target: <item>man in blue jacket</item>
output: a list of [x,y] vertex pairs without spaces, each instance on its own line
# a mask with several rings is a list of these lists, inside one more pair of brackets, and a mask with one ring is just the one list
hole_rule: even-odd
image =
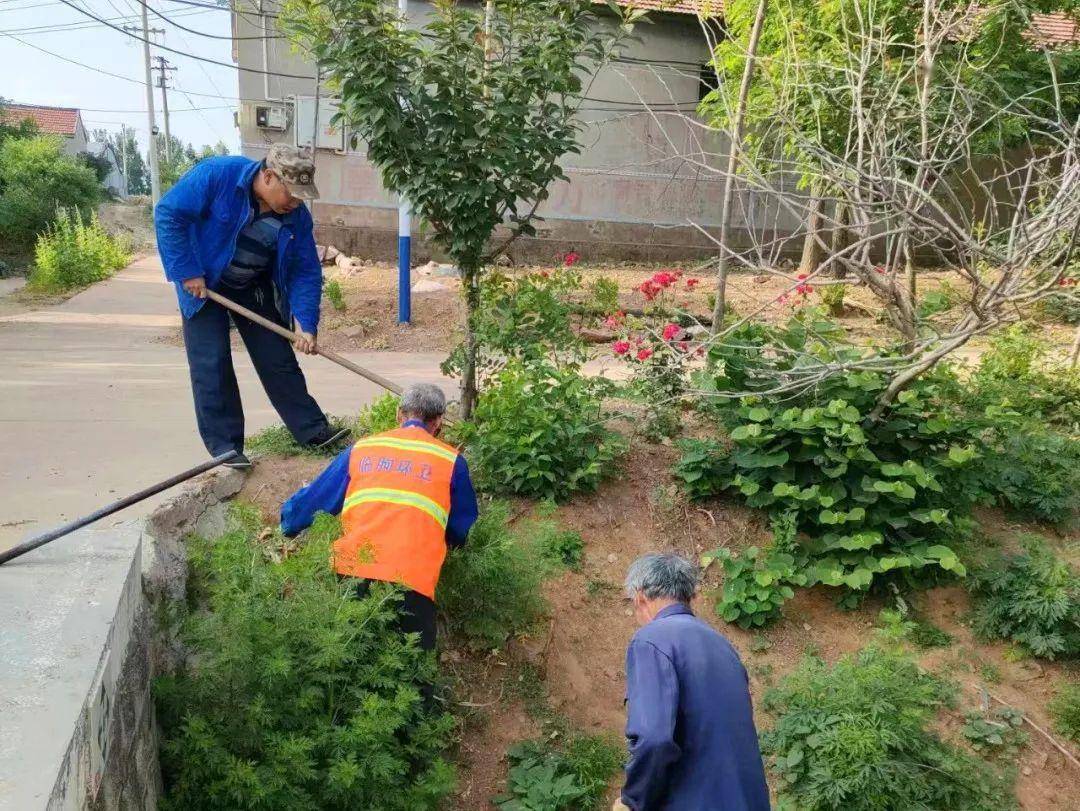
[[628,648],[626,669],[628,717],[626,731],[630,752],[624,788],[615,808],[647,811],[769,811],[769,797],[754,723],[747,675],[734,648],[722,635],[694,616],[689,604],[697,590],[697,570],[688,560],[672,554],[648,554],[631,564],[625,587],[641,627]]
[[[298,350],[314,355],[323,276],[314,241],[312,217],[302,201],[318,197],[313,180],[315,168],[310,151],[275,143],[262,162],[239,156],[209,158],[198,163],[162,198],[155,211],[157,242],[167,279],[176,285],[199,430],[207,449],[215,456],[234,450],[241,454],[228,465],[240,468],[251,467],[244,454],[244,416],[229,343],[229,311],[205,297],[207,288],[295,331]],[[289,341],[241,317],[232,317],[265,390],[285,425],[300,444],[323,445],[335,440],[324,414],[307,390],[306,383]]]

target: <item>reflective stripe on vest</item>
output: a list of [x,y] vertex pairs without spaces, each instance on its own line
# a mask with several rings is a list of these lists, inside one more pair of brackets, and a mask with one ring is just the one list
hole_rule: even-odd
[[448,513],[434,501],[422,495],[409,491],[374,487],[372,488],[362,488],[352,492],[345,500],[342,515],[360,503],[385,503],[411,507],[418,509],[428,514],[438,522],[441,528],[445,529],[448,521]]
[[418,426],[409,426],[359,440],[351,450],[349,462],[349,482],[341,515],[344,534],[334,545],[334,568],[343,575],[397,583],[433,599],[441,568],[447,553],[445,533],[450,509],[450,483],[458,454],[454,448],[440,441]]

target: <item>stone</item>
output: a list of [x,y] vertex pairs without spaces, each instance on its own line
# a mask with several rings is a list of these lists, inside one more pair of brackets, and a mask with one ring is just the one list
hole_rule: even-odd
[[437,277],[447,277],[460,278],[461,274],[459,269],[453,265],[439,264],[436,267],[432,274]]
[[808,632],[812,630],[810,625],[804,622],[803,627],[804,631]]
[[364,328],[360,325],[351,325],[341,330],[341,333],[346,337],[354,339],[364,336]]
[[1021,771],[1024,776],[1030,776],[1033,774],[1033,770],[1029,766],[1024,766]]
[[757,284],[761,284],[767,282],[770,277],[766,274],[761,274],[753,277],[753,282]]
[[618,556],[614,553],[610,553],[607,558],[608,563],[615,564],[618,560]]
[[685,328],[684,331],[689,337],[696,338],[704,336],[709,334],[709,329],[703,325],[695,323]]
[[437,263],[433,261],[426,262],[428,263],[420,265],[415,268],[416,273],[421,276],[430,276],[434,274],[435,270],[439,267]]
[[509,267],[513,265],[513,262],[507,254],[501,254],[495,259],[495,264],[500,267]]
[[436,293],[446,291],[449,289],[446,285],[431,279],[422,279],[412,284],[412,293]]
[[334,262],[341,252],[334,245],[328,245],[325,249],[325,253],[323,261],[328,262]]
[[362,266],[360,262],[343,254],[338,254],[335,258],[334,262],[338,269],[347,275],[351,275],[358,272]]

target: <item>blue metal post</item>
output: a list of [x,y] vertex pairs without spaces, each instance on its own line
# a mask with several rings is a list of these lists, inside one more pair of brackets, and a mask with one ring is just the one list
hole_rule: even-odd
[[398,318],[398,323],[410,323],[411,319],[411,214],[408,202],[402,198],[399,207],[398,249],[398,284],[399,288],[398,305],[399,309]]
[[[402,196],[399,203],[398,242],[398,284],[399,288],[398,305],[398,323],[411,323],[411,212],[408,201]],[[407,26],[408,16],[408,0],[398,0],[399,11],[402,17],[402,24]]]

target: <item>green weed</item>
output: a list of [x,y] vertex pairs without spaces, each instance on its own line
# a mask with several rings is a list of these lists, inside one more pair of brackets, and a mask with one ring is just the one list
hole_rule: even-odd
[[1075,743],[1080,743],[1080,681],[1071,681],[1062,684],[1049,704],[1049,710],[1054,722],[1055,729]]
[[324,287],[324,293],[335,310],[340,311],[345,311],[347,307],[342,289],[339,281],[335,279],[327,281]]

